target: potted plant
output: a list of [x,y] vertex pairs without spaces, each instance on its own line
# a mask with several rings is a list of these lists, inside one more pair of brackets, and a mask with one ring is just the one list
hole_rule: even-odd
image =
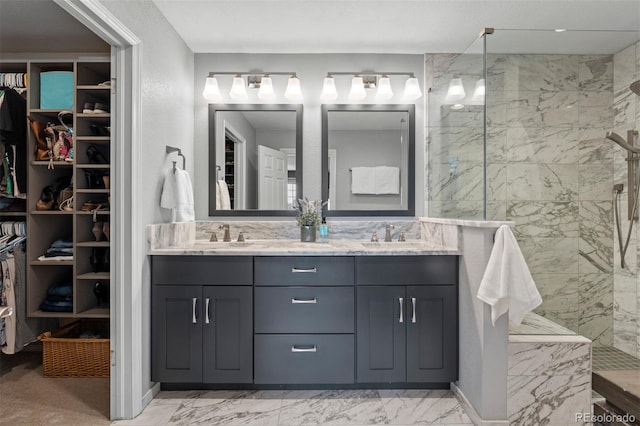
[[310,201],[307,197],[294,201],[293,206],[298,212],[297,222],[300,227],[300,238],[302,242],[315,242],[316,238],[316,227],[321,224],[322,216],[322,210],[326,203],[323,203],[319,200]]

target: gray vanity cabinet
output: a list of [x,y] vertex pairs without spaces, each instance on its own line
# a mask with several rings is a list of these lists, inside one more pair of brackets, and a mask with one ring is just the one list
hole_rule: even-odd
[[361,257],[356,259],[357,303],[357,363],[356,382],[363,383],[415,382],[420,383],[445,383],[457,380],[457,343],[458,339],[457,322],[457,256],[442,256],[422,257],[415,256],[397,257]]
[[[253,382],[253,333],[252,278],[237,285],[223,285],[231,269],[247,267],[237,258],[210,258],[201,260],[195,257],[155,256],[152,265],[152,380],[167,383],[247,383]],[[233,281],[238,282],[238,276],[234,276]],[[251,272],[251,257],[248,264]]]

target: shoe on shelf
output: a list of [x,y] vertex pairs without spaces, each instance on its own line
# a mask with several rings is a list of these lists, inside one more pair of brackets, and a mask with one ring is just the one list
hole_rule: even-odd
[[94,112],[94,104],[92,103],[86,102],[88,103],[84,103],[82,113],[87,114],[93,114]]
[[101,103],[95,103],[95,105],[93,111],[94,114],[106,114],[110,113],[110,109],[109,105]]
[[109,80],[102,82],[97,85],[99,86],[110,87],[111,83],[110,85],[111,81]]

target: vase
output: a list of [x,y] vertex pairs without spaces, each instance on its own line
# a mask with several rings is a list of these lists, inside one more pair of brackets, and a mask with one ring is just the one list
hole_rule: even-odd
[[315,242],[316,240],[316,226],[301,226],[300,229],[300,238],[301,242]]

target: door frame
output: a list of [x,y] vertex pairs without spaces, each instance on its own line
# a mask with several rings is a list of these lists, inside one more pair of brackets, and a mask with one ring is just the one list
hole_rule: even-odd
[[112,102],[111,145],[111,218],[112,251],[110,297],[110,362],[111,366],[110,383],[110,419],[131,419],[140,413],[154,396],[148,384],[142,384],[143,345],[148,344],[144,339],[142,319],[143,305],[139,296],[142,285],[141,273],[144,261],[144,236],[139,203],[139,188],[133,183],[142,180],[140,163],[141,137],[140,133],[141,101],[142,41],[124,25],[98,0],[52,0],[59,6],[111,46],[112,82],[111,98]]
[[224,136],[226,139],[227,133],[236,146],[234,157],[235,164],[234,173],[234,185],[235,197],[234,210],[244,210],[247,202],[246,177],[246,138],[226,120],[223,120],[223,126]]

